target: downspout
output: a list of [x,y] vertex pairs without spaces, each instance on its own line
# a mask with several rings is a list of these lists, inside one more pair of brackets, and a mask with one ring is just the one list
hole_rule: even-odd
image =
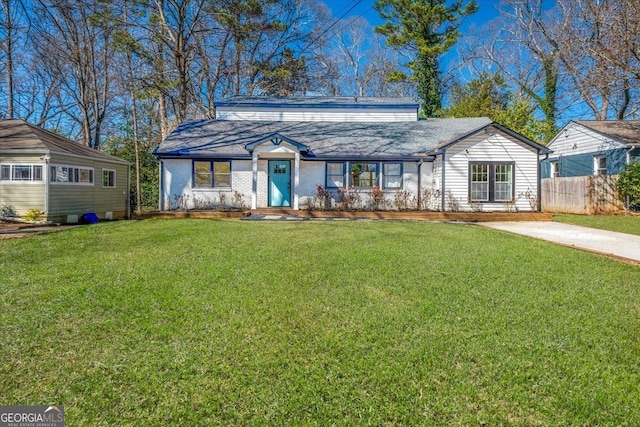
[[50,174],[50,160],[51,158],[49,153],[42,157],[45,162],[45,170],[43,176],[45,184],[45,213],[48,221],[49,217],[49,203],[50,205],[49,196]]
[[158,204],[159,211],[163,211],[164,199],[164,183],[163,162],[160,158],[159,161],[159,206]]
[[640,148],[640,146],[633,145],[627,149],[625,155],[625,161],[626,165],[630,164],[631,157],[630,155],[632,151],[638,148]]
[[445,206],[446,201],[445,188],[445,165],[446,151],[444,148],[441,153],[442,155],[442,168],[441,189],[442,187],[441,194],[441,211],[444,212],[446,211]]
[[421,211],[422,202],[421,197],[422,193],[421,189],[422,187],[421,183],[422,181],[421,177],[422,171],[422,166],[425,160],[421,159],[420,159],[418,163],[418,178],[417,182],[418,186],[417,193],[417,198],[418,204],[417,209]]
[[541,177],[541,162],[547,160],[549,156],[549,153],[545,153],[545,158],[541,160],[540,159],[540,150],[538,150],[538,159],[539,159],[537,163],[537,196],[538,194],[537,201],[537,210],[538,212],[542,212],[541,202],[542,198]]
[[[631,157],[630,155],[633,150],[636,149],[640,148],[640,146],[634,145],[633,145],[626,150],[625,157],[625,161],[626,165],[630,164]],[[628,211],[630,208],[630,197],[628,194],[625,201],[625,207]]]
[[131,166],[132,165],[128,164],[127,185],[125,193],[126,195],[126,217],[127,219],[131,219],[131,200],[130,195],[131,173]]

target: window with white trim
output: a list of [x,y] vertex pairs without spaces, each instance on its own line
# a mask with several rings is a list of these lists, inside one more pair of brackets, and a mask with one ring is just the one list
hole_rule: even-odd
[[69,166],[52,165],[50,169],[51,173],[50,181],[53,183],[64,183],[88,185],[94,185],[94,169],[81,167]]
[[550,164],[551,173],[550,174],[552,178],[555,178],[560,177],[560,165],[559,161],[551,161]]
[[107,169],[103,169],[102,187],[105,188],[116,188],[116,172],[115,170]]
[[603,156],[595,156],[594,159],[594,174],[597,175],[607,175],[607,160],[606,156],[602,155]]
[[388,189],[401,189],[403,184],[402,163],[393,163],[389,162],[387,163],[383,163],[383,188]]
[[0,180],[5,181],[43,181],[43,165],[21,164],[13,164],[9,165],[5,164],[0,166]]
[[470,199],[473,201],[489,201],[489,164],[471,164],[470,191]]
[[193,160],[193,187],[198,188],[231,188],[231,161],[205,161]]
[[345,162],[326,162],[326,188],[340,188],[345,187]]
[[514,198],[514,163],[508,162],[473,162],[469,164],[469,200],[473,202],[511,202]]

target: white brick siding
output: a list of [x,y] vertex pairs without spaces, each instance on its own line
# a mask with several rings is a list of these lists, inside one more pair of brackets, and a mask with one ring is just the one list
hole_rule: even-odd
[[183,206],[191,210],[199,207],[208,208],[220,204],[222,194],[225,206],[231,206],[236,191],[242,194],[242,199],[245,206],[249,208],[251,201],[252,177],[251,160],[232,160],[232,185],[231,189],[205,188],[193,188],[192,181],[192,159],[165,159],[163,163],[163,179],[162,210],[176,209]]

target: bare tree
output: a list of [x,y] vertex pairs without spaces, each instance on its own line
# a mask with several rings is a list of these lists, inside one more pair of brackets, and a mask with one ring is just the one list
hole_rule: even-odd
[[37,12],[43,19],[39,20],[33,41],[42,67],[47,68],[51,74],[59,73],[61,84],[60,103],[65,103],[63,97],[67,97],[73,101],[73,108],[66,109],[68,118],[80,126],[80,135],[84,144],[98,149],[102,144],[102,127],[107,116],[111,95],[111,75],[115,71],[110,64],[114,53],[111,38],[114,28],[113,22],[103,19],[104,5],[96,0],[92,2],[77,0],[38,0]]

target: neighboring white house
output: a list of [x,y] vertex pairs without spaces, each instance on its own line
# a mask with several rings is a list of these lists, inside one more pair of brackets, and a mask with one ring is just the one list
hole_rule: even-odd
[[434,210],[528,211],[536,208],[540,187],[539,155],[549,153],[548,149],[486,118],[442,119],[418,119],[418,104],[410,100],[392,98],[256,97],[235,97],[216,104],[217,120],[200,120],[183,123],[162,142],[155,152],[160,161],[160,210],[170,210],[180,206],[191,209],[241,199],[252,209],[270,207],[305,208],[320,186],[329,191],[335,201],[340,193],[356,190],[364,197],[377,187],[383,190],[388,201],[392,201],[399,192],[419,199],[430,196],[428,207]]

